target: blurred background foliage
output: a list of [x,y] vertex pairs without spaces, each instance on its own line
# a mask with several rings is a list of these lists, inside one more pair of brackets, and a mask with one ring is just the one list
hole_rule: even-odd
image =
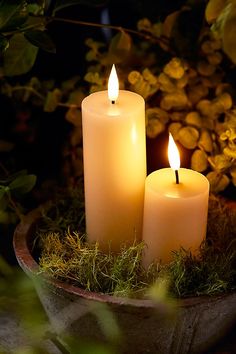
[[[150,1],[65,0],[1,0],[0,5],[0,101],[1,108],[0,137],[1,178],[0,183],[0,223],[6,224],[19,218],[27,207],[33,207],[49,198],[57,183],[75,186],[83,175],[81,119],[81,101],[90,92],[106,89],[111,65],[116,63],[121,87],[137,92],[145,98],[146,104],[147,160],[149,172],[167,165],[166,149],[168,130],[172,133],[179,146],[183,167],[190,167],[207,175],[213,193],[223,193],[234,199],[236,180],[236,136],[235,79],[236,48],[234,44],[236,27],[236,0],[206,0],[159,1],[154,4]],[[27,196],[36,183],[36,175],[38,180],[31,199]]]

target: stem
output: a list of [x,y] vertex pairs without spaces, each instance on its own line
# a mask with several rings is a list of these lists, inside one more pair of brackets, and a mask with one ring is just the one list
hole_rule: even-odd
[[48,331],[47,333],[46,331],[45,338],[51,340],[55,346],[59,349],[62,354],[70,354],[70,353],[64,346],[56,337],[56,335]]
[[20,210],[16,203],[12,198],[10,194],[10,193],[11,192],[7,193],[9,201],[10,204],[13,209],[20,220],[21,222],[23,218],[23,215]]
[[71,19],[67,19],[59,17],[53,17],[47,16],[43,18],[45,18],[48,24],[49,23],[54,21],[68,23],[78,25],[94,27],[103,28],[107,28],[122,32],[126,32],[138,36],[147,40],[152,40],[157,43],[159,44],[161,43],[169,46],[169,42],[168,38],[164,37],[157,38],[150,34],[145,33],[135,30],[119,26],[116,26],[108,24],[102,24],[84,21],[75,20]]
[[30,86],[16,86],[12,88],[12,92],[22,90],[26,90],[31,91],[34,95],[38,97],[44,101],[45,99],[46,98],[42,95],[40,93]]
[[[169,45],[169,38],[162,36],[158,38],[149,33],[148,34],[146,33],[135,30],[128,28],[107,24],[102,24],[91,22],[76,20],[63,18],[59,17],[39,15],[30,15],[31,17],[40,19],[45,20],[46,24],[48,24],[54,21],[73,24],[77,25],[94,27],[103,28],[107,28],[122,32],[126,32],[137,36],[152,42],[159,44],[163,44],[168,47],[168,51],[174,55],[175,54],[171,49]],[[16,30],[3,33],[6,36],[10,36],[15,34],[24,32],[31,29],[36,29],[41,27],[44,26],[44,23],[40,22],[39,23],[33,24],[26,27],[20,28]]]
[[8,171],[2,163],[1,161],[0,164],[0,168],[2,169],[6,176],[9,176],[9,172]]

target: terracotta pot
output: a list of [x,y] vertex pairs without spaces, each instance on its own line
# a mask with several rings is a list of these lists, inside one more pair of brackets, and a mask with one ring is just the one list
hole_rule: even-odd
[[34,237],[35,226],[40,217],[40,212],[37,210],[29,214],[24,221],[17,226],[14,236],[14,247],[16,256],[21,267],[35,283],[38,294],[53,327],[58,333],[65,331],[77,337],[94,341],[106,340],[97,317],[91,309],[102,303],[107,305],[113,314],[123,335],[118,344],[119,353],[136,354],[160,354],[177,353],[182,354],[189,353],[193,354],[202,352],[222,337],[231,326],[235,320],[236,293],[210,297],[200,297],[184,299],[179,302],[177,316],[171,320],[166,318],[166,309],[160,304],[156,304],[149,300],[142,300],[116,297],[85,291],[79,288],[38,274],[38,266],[30,250]]

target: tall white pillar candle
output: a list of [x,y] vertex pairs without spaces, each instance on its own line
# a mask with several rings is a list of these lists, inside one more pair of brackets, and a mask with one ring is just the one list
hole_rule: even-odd
[[[167,263],[172,259],[172,251],[178,250],[182,247],[187,250],[190,250],[194,255],[197,251],[206,234],[206,230],[208,209],[209,183],[206,177],[195,171],[189,169],[179,168],[178,164],[172,163],[173,168],[166,168],[155,171],[148,176],[145,183],[145,198],[144,209],[143,232],[143,239],[146,245],[143,256],[143,265],[147,268],[152,261]],[[177,182],[177,176],[179,180],[179,185]]]
[[[82,113],[84,164],[85,202],[86,224],[86,231],[89,243],[98,242],[103,251],[111,250],[117,252],[124,243],[130,244],[141,239],[142,229],[144,194],[144,188],[146,173],[145,115],[145,106],[143,98],[139,95],[132,92],[121,90],[118,96],[111,91],[109,99],[107,90],[94,93],[85,98],[82,103]],[[109,82],[110,90],[118,84]],[[114,76],[114,67],[112,72]]]

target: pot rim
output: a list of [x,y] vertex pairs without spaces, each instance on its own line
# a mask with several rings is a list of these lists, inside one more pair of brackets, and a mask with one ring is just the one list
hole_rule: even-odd
[[[101,293],[91,292],[65,282],[56,279],[44,274],[40,273],[39,269],[39,265],[34,258],[29,248],[29,240],[31,240],[37,223],[42,218],[42,207],[33,210],[26,215],[23,220],[16,227],[13,238],[13,245],[16,257],[19,264],[26,274],[31,278],[41,278],[50,285],[65,293],[79,296],[87,300],[93,300],[105,303],[111,303],[114,305],[122,305],[143,308],[157,308],[158,304],[152,300],[146,299],[136,299],[124,297],[119,297]],[[226,293],[212,296],[203,296],[184,298],[177,300],[177,307],[185,307],[196,306],[200,303],[208,303],[219,300],[225,297],[234,296],[235,292]],[[158,305],[163,309],[163,303]]]

